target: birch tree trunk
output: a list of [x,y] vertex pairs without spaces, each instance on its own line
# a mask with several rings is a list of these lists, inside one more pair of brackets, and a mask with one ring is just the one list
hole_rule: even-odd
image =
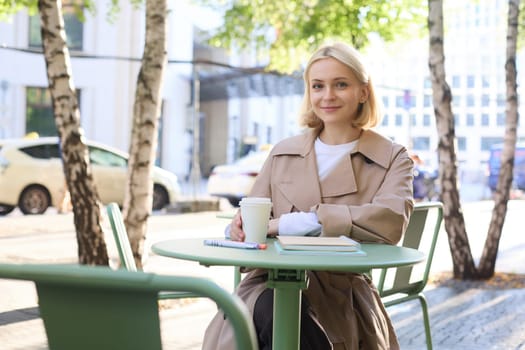
[[429,14],[428,18],[429,38],[429,67],[432,81],[433,101],[438,137],[439,178],[441,185],[441,199],[444,204],[444,221],[449,243],[453,264],[453,272],[454,278],[468,279],[476,277],[476,268],[472,256],[460,203],[457,182],[457,162],[455,148],[455,131],[454,120],[451,108],[451,101],[452,97],[450,88],[446,81],[444,50],[443,19],[443,0],[429,0]]
[[54,116],[59,135],[66,181],[71,195],[78,248],[79,263],[83,264],[96,265],[109,265],[108,256],[101,224],[100,200],[97,193],[90,166],[87,146],[82,142],[82,132],[80,126],[80,113],[74,85],[71,73],[71,62],[67,46],[60,0],[38,0],[38,6],[41,22],[42,41],[48,77],[49,88],[53,103]]
[[124,208],[124,219],[137,266],[142,268],[142,259],[143,247],[146,235],[147,221],[152,209],[153,186],[152,174],[157,146],[158,121],[160,114],[164,73],[167,62],[167,41],[166,37],[167,23],[167,0],[146,0],[146,34],[144,51],[140,71],[138,75],[133,112],[133,120],[129,153],[127,193],[125,197]]
[[505,66],[506,84],[506,124],[504,140],[504,144],[501,157],[501,166],[496,191],[494,197],[494,207],[490,224],[479,266],[479,277],[484,278],[488,278],[494,275],[498,248],[504,222],[506,216],[510,190],[512,186],[515,151],[517,139],[518,115],[517,75],[516,62],[516,57],[520,0],[509,0],[508,9],[508,16],[506,60]]

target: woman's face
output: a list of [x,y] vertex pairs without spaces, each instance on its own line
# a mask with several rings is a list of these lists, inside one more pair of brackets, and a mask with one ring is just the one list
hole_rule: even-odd
[[315,114],[324,122],[325,126],[331,125],[344,124],[349,125],[349,122],[355,119],[357,114],[360,103],[365,102],[368,97],[368,90],[366,84],[362,84],[356,77],[351,69],[344,64],[333,58],[323,58],[311,64],[308,75],[310,102]]

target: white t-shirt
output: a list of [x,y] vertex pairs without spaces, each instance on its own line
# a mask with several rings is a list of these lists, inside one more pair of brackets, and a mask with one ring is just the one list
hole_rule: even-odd
[[314,144],[316,155],[318,170],[318,175],[321,180],[347,155],[357,146],[358,140],[355,140],[349,143],[342,144],[336,145],[330,145],[323,143],[318,137]]

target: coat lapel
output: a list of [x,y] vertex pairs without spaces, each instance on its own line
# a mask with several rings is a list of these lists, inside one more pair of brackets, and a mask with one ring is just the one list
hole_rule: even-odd
[[353,193],[357,191],[357,186],[353,166],[352,167],[351,155],[349,154],[337,164],[335,168],[321,181],[322,195],[324,197],[333,197]]
[[[281,151],[277,150],[275,157],[282,158],[278,163],[280,168],[276,171],[282,176],[277,184],[279,190],[285,198],[289,201],[290,205],[296,208],[300,211],[310,211],[311,207],[321,202],[321,190],[319,180],[315,154],[313,149],[314,141],[317,136],[315,132],[311,131],[282,145]],[[302,140],[302,142],[297,141]]]

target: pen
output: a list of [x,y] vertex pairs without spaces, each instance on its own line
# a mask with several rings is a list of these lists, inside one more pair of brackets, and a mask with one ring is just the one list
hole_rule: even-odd
[[219,240],[207,239],[203,241],[205,245],[214,246],[226,247],[246,249],[266,249],[267,245],[253,242],[243,242],[227,240]]

